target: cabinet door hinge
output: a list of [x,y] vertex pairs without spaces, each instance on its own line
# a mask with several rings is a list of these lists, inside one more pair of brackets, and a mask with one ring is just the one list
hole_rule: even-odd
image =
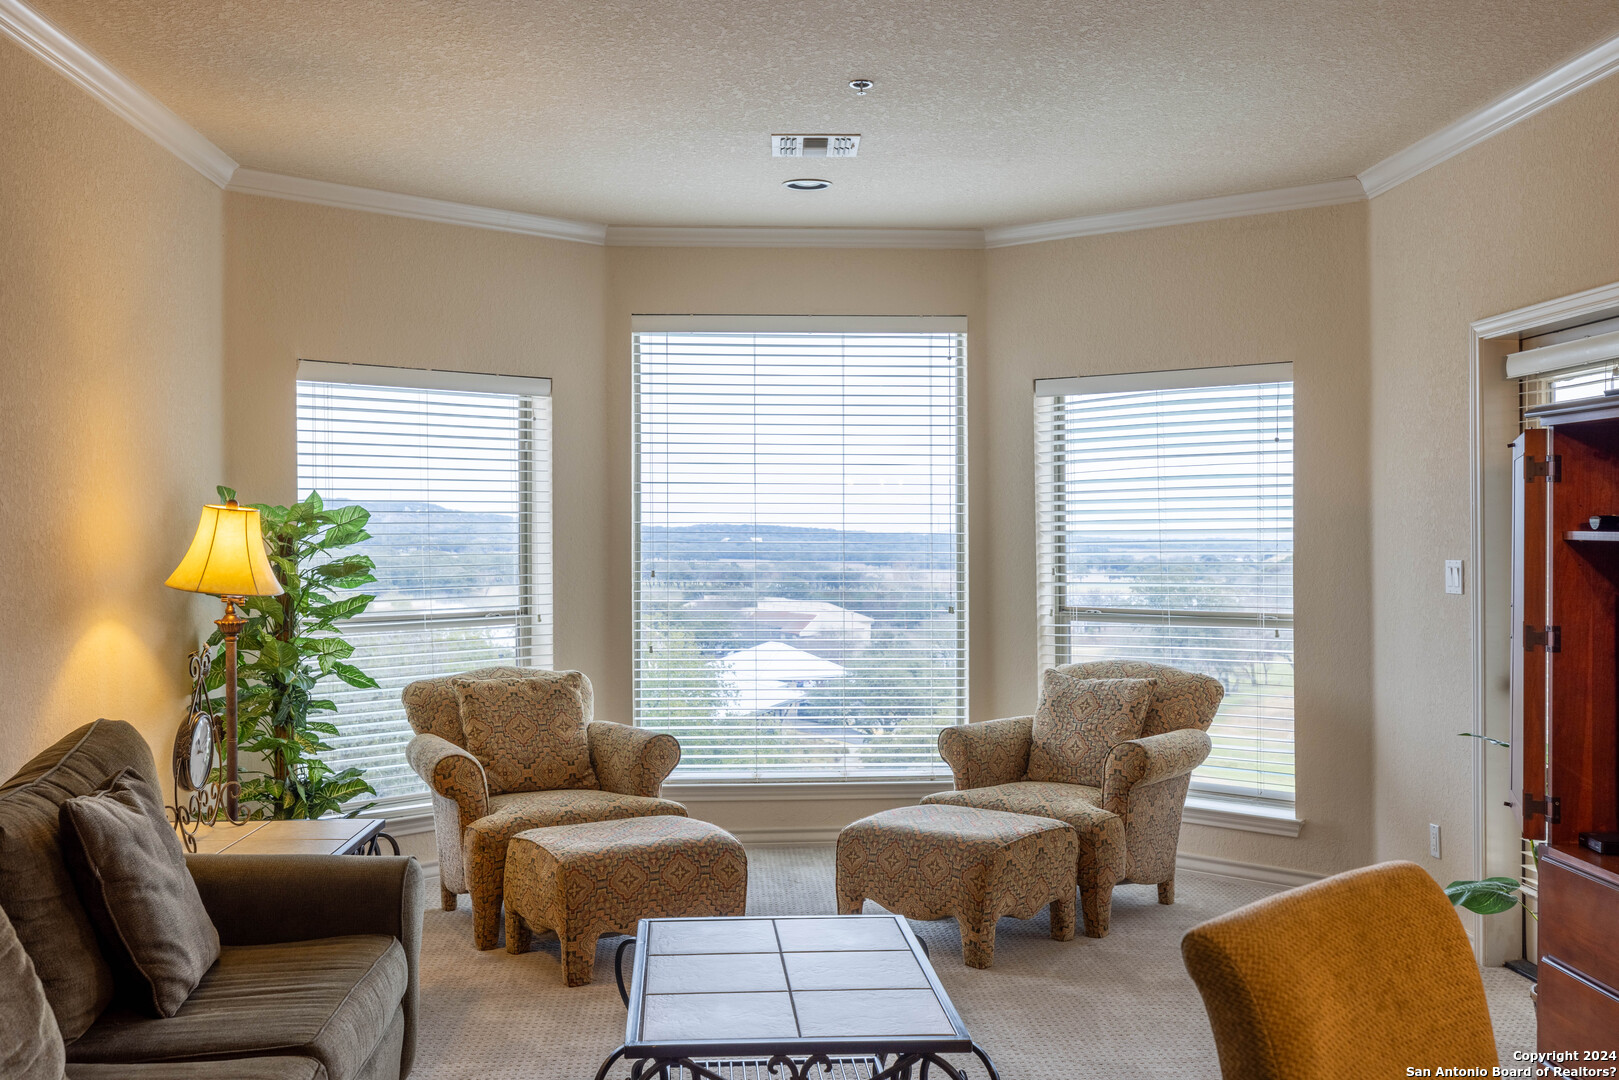
[[1559,483],[1561,479],[1561,462],[1560,455],[1549,455],[1544,459],[1538,460],[1531,455],[1526,455],[1524,459],[1525,480],[1530,483],[1537,478],[1545,478],[1548,483]]
[[1550,824],[1561,824],[1561,812],[1560,797],[1553,796],[1548,799],[1537,799],[1532,795],[1525,792],[1523,809],[1525,822],[1536,815],[1544,815]]
[[1542,647],[1546,653],[1553,653],[1560,652],[1560,626],[1553,625],[1540,629],[1524,624],[1523,629],[1523,642],[1525,652],[1531,652],[1537,647]]

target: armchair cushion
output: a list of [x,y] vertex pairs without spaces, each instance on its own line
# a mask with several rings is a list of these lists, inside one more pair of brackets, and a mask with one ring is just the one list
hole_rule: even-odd
[[165,816],[159,791],[127,769],[120,772],[100,791],[65,801],[60,812],[64,855],[80,896],[117,971],[122,973],[132,997],[154,1016],[173,1017],[220,954],[219,937],[186,866],[183,847]]
[[1155,679],[1158,683],[1140,732],[1144,737],[1187,728],[1207,730],[1214,719],[1224,693],[1223,684],[1210,676],[1143,661],[1111,660],[1059,666],[1053,670],[1081,678],[1096,679],[1132,678]]
[[535,673],[516,679],[455,678],[450,681],[458,700],[465,747],[482,763],[491,794],[564,789],[594,789],[599,786],[591,761],[582,690],[583,675],[572,671]]
[[[461,677],[479,679],[511,679],[546,673],[544,669],[533,669],[508,666],[493,666],[462,673],[458,676],[444,676],[425,679],[408,684],[401,693],[407,720],[416,734],[433,733],[456,745],[463,745],[463,738],[458,700],[451,684],[452,678]],[[593,691],[588,677],[581,675],[584,714],[587,721],[593,718]]]
[[984,788],[1024,780],[1028,766],[1033,716],[1020,716],[944,728],[937,739],[941,755],[952,770],[957,790]]
[[601,790],[624,795],[656,797],[663,782],[680,760],[681,748],[677,739],[667,733],[656,733],[622,724],[604,721],[593,721],[586,726],[591,759]]
[[1083,679],[1054,670],[1045,671],[1042,682],[1042,695],[1032,726],[1027,779],[1033,781],[1102,787],[1105,764],[1114,746],[1139,734],[1156,685],[1152,679]]

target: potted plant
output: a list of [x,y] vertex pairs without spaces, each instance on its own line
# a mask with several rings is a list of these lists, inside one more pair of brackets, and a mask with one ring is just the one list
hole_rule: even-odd
[[[337,711],[333,701],[312,696],[318,680],[331,675],[356,688],[377,688],[378,682],[348,662],[355,649],[337,628],[338,621],[362,613],[376,597],[351,591],[376,581],[370,557],[342,550],[366,540],[369,512],[357,504],[326,509],[318,493],[288,506],[259,505],[269,560],[285,591],[280,595],[245,599],[246,625],[239,636],[238,695],[239,746],[262,757],[268,770],[243,780],[240,798],[256,818],[311,819],[342,811],[356,796],[376,793],[357,768],[334,770],[318,756],[331,750],[322,737],[339,734],[337,727],[317,714]],[[224,665],[218,652],[208,678],[211,690],[222,684]],[[235,499],[235,490],[219,486],[220,500]],[[209,646],[222,650],[222,636],[216,631],[209,640]],[[350,817],[373,804],[346,810]]]
[[[1446,887],[1446,893],[1452,904],[1482,915],[1501,913],[1523,904],[1525,911],[1538,921],[1538,916],[1533,907],[1524,902],[1520,880],[1505,876],[1474,880],[1455,881]],[[1462,732],[1459,737],[1473,738],[1495,746],[1510,749],[1511,743],[1478,733]],[[1538,850],[1534,854],[1538,866]]]

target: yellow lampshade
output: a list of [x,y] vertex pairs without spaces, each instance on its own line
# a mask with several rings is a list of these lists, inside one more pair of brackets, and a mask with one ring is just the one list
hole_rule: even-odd
[[234,500],[222,505],[208,505],[203,508],[196,534],[182,562],[166,581],[167,586],[180,590],[226,596],[277,595],[284,591],[267,558],[259,511],[249,507],[240,507]]

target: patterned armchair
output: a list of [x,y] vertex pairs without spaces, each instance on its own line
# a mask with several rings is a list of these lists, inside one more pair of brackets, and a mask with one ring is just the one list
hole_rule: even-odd
[[1225,690],[1213,677],[1131,660],[1057,666],[1057,671],[1080,678],[1151,678],[1159,680],[1139,737],[1114,745],[1104,767],[1102,788],[1027,780],[1033,719],[1031,715],[947,728],[939,736],[939,749],[954,774],[955,790],[927,796],[923,802],[993,809],[1053,818],[1070,823],[1079,834],[1079,890],[1087,937],[1103,937],[1108,930],[1112,888],[1121,881],[1158,884],[1159,903],[1173,904],[1176,847],[1190,774],[1208,755],[1212,746],[1207,733]]
[[[661,784],[679,761],[681,750],[676,738],[617,723],[592,720],[593,693],[588,678],[581,677],[589,752],[598,788],[491,793],[482,762],[465,748],[458,699],[448,676],[408,684],[402,695],[408,720],[416,734],[405,752],[412,768],[431,789],[439,863],[442,906],[453,911],[460,893],[471,894],[476,948],[493,949],[498,943],[507,845],[512,836],[527,829],[657,815],[686,816],[684,805],[657,797]],[[495,667],[465,673],[479,679],[516,678],[541,673],[529,668]]]

